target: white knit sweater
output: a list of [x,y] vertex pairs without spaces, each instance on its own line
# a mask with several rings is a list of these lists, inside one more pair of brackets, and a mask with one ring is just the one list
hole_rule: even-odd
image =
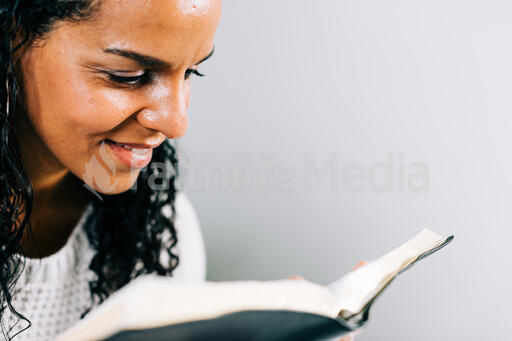
[[[85,232],[84,226],[85,218],[93,211],[90,203],[80,218],[64,247],[54,254],[41,259],[27,259],[25,267],[17,284],[12,303],[16,310],[28,318],[32,323],[31,327],[14,337],[12,341],[51,341],[59,334],[77,322],[81,314],[90,305],[90,296],[88,282],[95,278],[95,274],[87,268],[94,253],[89,244]],[[180,260],[173,276],[176,280],[193,282],[204,281],[206,276],[206,267],[204,245],[197,217],[191,204],[185,194],[179,192],[176,199],[176,218],[175,225],[178,237],[178,242],[176,247]],[[13,327],[9,335],[13,335],[28,325],[22,319],[14,326],[15,319],[7,309],[2,322],[7,329]],[[166,213],[170,214],[170,208],[166,206]]]

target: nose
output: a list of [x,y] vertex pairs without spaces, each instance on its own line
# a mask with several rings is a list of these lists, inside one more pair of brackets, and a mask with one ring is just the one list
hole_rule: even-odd
[[186,131],[188,122],[187,112],[190,96],[190,87],[184,79],[177,79],[166,82],[162,82],[148,90],[148,101],[146,107],[137,114],[137,119],[140,124],[148,128],[160,131],[168,138],[178,138],[184,135]]

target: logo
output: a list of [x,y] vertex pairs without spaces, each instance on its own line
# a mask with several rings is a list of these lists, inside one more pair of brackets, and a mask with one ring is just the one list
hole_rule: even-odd
[[118,179],[116,179],[116,171],[117,173],[115,162],[110,156],[106,149],[106,145],[105,141],[102,141],[99,148],[99,152],[100,160],[97,159],[95,154],[86,164],[84,172],[82,176],[84,182],[84,186],[94,194],[102,201],[101,195],[93,188],[95,188],[104,193],[110,193],[118,186]]

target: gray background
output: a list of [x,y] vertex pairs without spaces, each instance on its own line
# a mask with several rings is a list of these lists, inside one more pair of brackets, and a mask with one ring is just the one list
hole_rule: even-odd
[[374,305],[371,322],[357,340],[510,340],[512,336],[509,307],[512,279],[510,249],[512,214],[512,103],[510,93],[512,80],[511,1],[486,0],[372,1],[283,0],[247,1],[225,0],[213,58],[200,68],[208,77],[194,79],[188,134],[178,142],[182,164],[182,186],[195,205],[205,237],[209,280],[277,279],[296,274],[325,285],[348,271],[358,260],[376,258],[427,227],[442,235],[456,234],[456,242],[395,281]]

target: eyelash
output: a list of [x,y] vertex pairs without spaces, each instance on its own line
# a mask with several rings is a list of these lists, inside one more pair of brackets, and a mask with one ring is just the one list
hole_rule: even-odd
[[185,79],[187,79],[189,78],[191,74],[198,75],[196,76],[202,77],[206,75],[201,73],[197,70],[193,69],[187,69],[185,73]]
[[[137,88],[147,84],[152,80],[153,76],[149,72],[145,72],[145,73],[139,76],[129,77],[124,77],[116,75],[111,73],[107,73],[109,80],[120,84],[127,85],[133,88]],[[185,79],[189,78],[191,74],[198,75],[196,76],[202,77],[206,75],[201,73],[197,70],[193,69],[187,69],[185,72]]]

